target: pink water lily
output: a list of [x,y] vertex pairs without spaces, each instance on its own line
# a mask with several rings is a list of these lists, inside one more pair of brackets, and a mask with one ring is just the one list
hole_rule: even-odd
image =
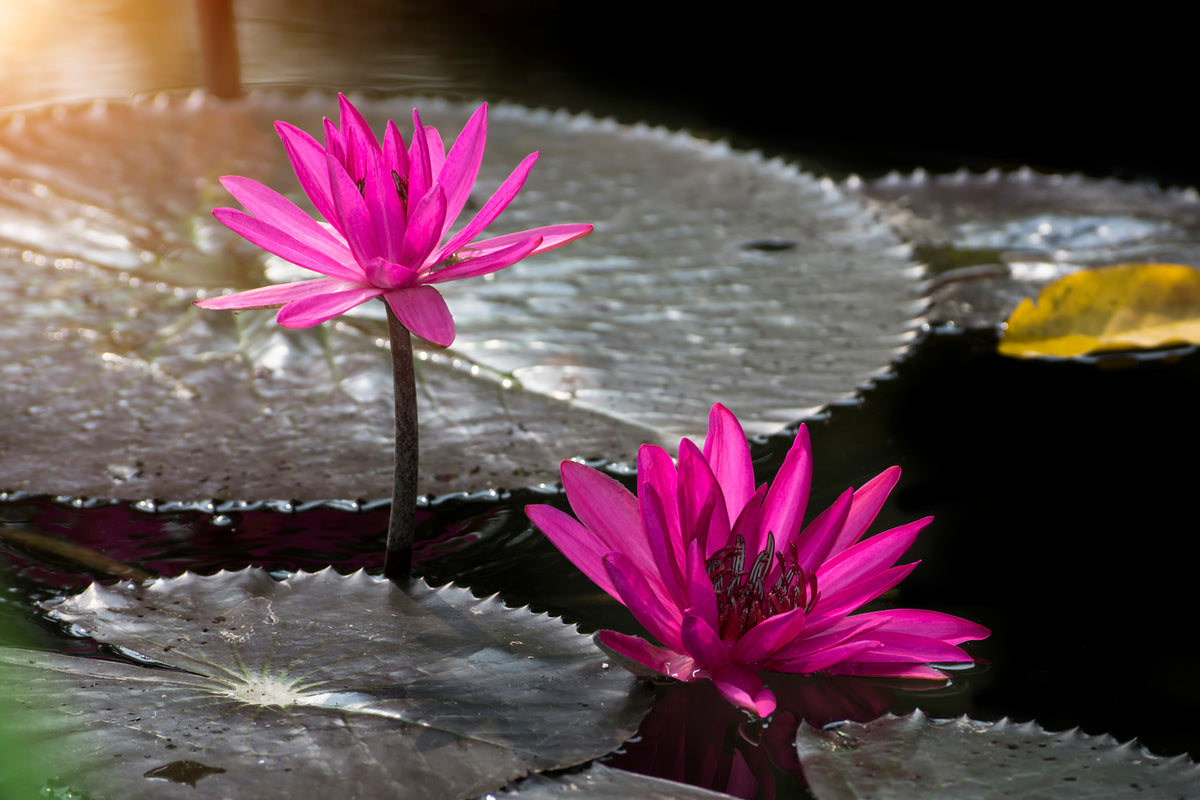
[[247,240],[292,263],[318,272],[326,277],[266,287],[199,301],[198,306],[211,309],[238,309],[282,306],[276,318],[281,325],[297,328],[314,326],[378,296],[383,298],[408,330],[438,345],[449,345],[455,337],[454,323],[436,284],[495,272],[533,254],[556,248],[593,230],[589,224],[552,225],[472,242],[514,200],[539,155],[535,151],[523,160],[469,222],[451,236],[450,231],[468,200],[482,161],[487,133],[487,104],[475,111],[447,153],[437,129],[424,125],[414,109],[412,141],[407,147],[395,123],[388,121],[382,146],[356,108],[340,94],[340,127],[324,120],[325,145],[290,123],[275,123],[301,187],[328,225],[319,223],[281,194],[253,180],[235,176],[222,177],[221,183],[247,209],[219,208],[213,212],[220,221]]
[[899,583],[917,564],[894,565],[931,517],[863,538],[899,477],[899,468],[888,469],[856,491],[850,489],[802,528],[812,476],[810,438],[803,424],[774,481],[756,488],[748,444],[739,422],[719,403],[712,408],[703,452],[687,438],[681,442],[677,466],[662,448],[644,444],[638,455],[637,497],[613,479],[574,461],[561,464],[562,483],[578,520],[552,506],[527,506],[528,517],[594,582],[629,609],[659,644],[609,630],[599,633],[602,644],[643,665],[680,680],[710,679],[729,702],[764,717],[775,709],[776,697],[763,685],[757,671],[945,679],[945,675],[928,664],[973,661],[958,644],[990,635],[988,629],[967,620],[935,611],[904,609],[852,613]]

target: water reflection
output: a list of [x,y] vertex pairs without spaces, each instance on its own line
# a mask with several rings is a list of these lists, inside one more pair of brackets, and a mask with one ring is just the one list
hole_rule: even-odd
[[[502,35],[503,16],[464,9],[453,4],[359,0],[343,3],[279,0],[240,0],[232,5],[236,52],[243,82],[249,86],[268,84],[348,90],[400,91],[465,97],[514,93],[534,84],[534,72],[544,81],[546,69],[531,70],[531,53],[513,59]],[[95,97],[122,97],[137,93],[206,85],[201,16],[216,16],[232,0],[9,0],[0,4],[0,108]],[[234,48],[225,47],[227,61]]]
[[778,796],[803,796],[801,768],[795,749],[796,732],[802,721],[816,728],[835,721],[872,721],[896,704],[897,691],[929,688],[923,682],[870,679],[840,676],[764,674],[764,679],[777,696],[779,708],[767,721],[753,719],[724,700],[711,682],[674,683],[659,687],[654,706],[639,728],[638,736],[607,761],[610,766],[708,788],[748,800],[773,800]]

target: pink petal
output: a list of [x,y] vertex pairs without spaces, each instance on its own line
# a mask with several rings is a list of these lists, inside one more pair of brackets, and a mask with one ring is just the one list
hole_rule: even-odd
[[671,649],[686,652],[680,637],[680,627],[682,620],[682,610],[672,604],[668,604],[660,592],[654,590],[641,572],[636,569],[630,559],[621,552],[611,552],[602,559],[621,601],[641,624],[657,639]]
[[383,256],[393,262],[400,260],[401,247],[407,227],[406,212],[396,188],[392,175],[381,170],[375,170],[367,173],[363,183],[363,198],[376,231],[377,240]]
[[[778,549],[782,550],[797,537],[806,509],[810,488],[812,472],[811,449],[807,427],[802,423],[780,469],[772,483],[764,504],[763,537],[768,532],[773,533]],[[757,542],[754,551],[761,550],[762,542]]]
[[[537,158],[537,152],[525,158],[485,203],[475,217],[444,245],[433,259],[433,263],[441,263],[450,255],[455,253],[482,232],[511,202],[521,188]],[[534,232],[523,232],[528,235]]]
[[424,132],[428,148],[431,180],[436,184],[444,166],[446,150],[439,131],[431,126],[424,126]]
[[640,489],[639,502],[642,526],[654,561],[654,578],[650,583],[661,583],[677,607],[684,608],[691,604],[687,595],[687,585],[684,576],[684,551],[680,540],[672,534],[666,510],[667,503],[659,495],[655,486],[651,484]]
[[424,275],[429,271],[428,258],[440,240],[446,215],[446,197],[441,187],[436,185],[414,206],[409,207],[408,225],[400,249],[400,262],[411,265]]
[[324,132],[324,145],[327,155],[331,156],[344,166],[356,181],[360,176],[353,170],[353,164],[347,164],[347,151],[346,140],[337,126],[326,117],[321,121]]
[[519,241],[512,246],[477,258],[472,258],[440,268],[435,266],[424,278],[423,282],[432,284],[473,277],[496,272],[526,257],[536,251],[540,239],[535,238]]
[[362,287],[359,283],[350,282],[335,278],[319,278],[285,284],[273,285],[207,299],[194,302],[200,308],[221,310],[266,308],[277,307],[300,299]]
[[362,265],[367,281],[377,287],[388,290],[403,289],[416,286],[418,279],[418,273],[405,265],[393,262],[383,258],[375,258]]
[[377,168],[379,148],[378,141],[361,114],[342,93],[339,93],[340,127],[346,145],[347,167],[351,175],[360,178]]
[[[467,258],[478,257],[508,246],[515,242],[534,237],[541,237],[542,241],[532,254],[538,254],[561,246],[592,232],[594,226],[585,224],[557,224],[516,232],[464,245],[455,254],[460,257]],[[442,253],[449,248],[444,247]]]
[[656,646],[643,639],[607,630],[598,632],[599,643],[627,658],[675,679],[687,682],[695,680],[697,668],[694,662],[689,656],[664,648]]
[[334,259],[328,253],[308,245],[295,236],[292,231],[280,229],[271,223],[232,208],[217,208],[212,212],[218,220],[251,243],[290,262],[335,278],[347,280],[364,280],[364,274],[347,249],[344,262]]
[[862,621],[869,619],[877,623],[877,629],[881,631],[908,633],[938,639],[953,644],[982,639],[990,635],[990,630],[983,626],[968,620],[942,612],[914,609],[893,609],[858,614],[851,618]]
[[452,317],[443,298],[437,290],[429,286],[418,285],[407,288],[388,292],[384,298],[401,323],[411,332],[432,343],[443,347],[451,345],[455,337],[455,329]]
[[842,617],[874,599],[903,580],[916,567],[919,562],[892,567],[875,574],[868,578],[832,593],[827,592],[818,584],[820,599],[808,618],[810,631],[815,632],[824,630]]
[[665,591],[658,574],[656,563],[644,529],[637,499],[616,480],[582,464],[571,461],[563,461],[560,470],[563,486],[573,511],[580,521],[603,545],[607,550],[623,552],[644,575],[652,576],[661,591]]
[[970,662],[974,659],[961,648],[937,639],[906,633],[881,631],[877,629],[869,635],[879,643],[875,647],[854,659],[862,663],[895,662],[916,662],[925,663],[936,662],[947,663]]
[[383,252],[376,228],[376,221],[372,220],[368,207],[356,183],[337,160],[328,155],[327,168],[335,210],[335,217],[331,222],[346,239],[354,258],[360,264],[364,264],[374,258],[382,256]]
[[799,674],[810,674],[823,671],[829,671],[833,667],[856,658],[876,645],[874,641],[853,640],[838,645],[811,652],[799,657],[782,662],[774,662],[772,668],[781,671]]
[[777,669],[777,664],[809,659],[815,654],[839,646],[852,640],[867,641],[874,643],[869,634],[878,626],[877,621],[864,614],[842,618],[819,633],[815,633],[809,628],[774,654],[770,664],[770,669]]
[[900,468],[894,466],[881,473],[855,492],[853,504],[841,533],[830,551],[830,555],[835,555],[859,541],[874,520],[891,490],[897,483],[901,473]]
[[525,510],[528,517],[572,563],[603,590],[619,602],[620,598],[613,585],[603,564],[603,556],[612,551],[587,528],[574,518],[558,509],[547,505],[527,505]]
[[680,446],[678,473],[678,497],[679,521],[681,536],[679,546],[680,550],[692,541],[701,541],[708,550],[707,542],[711,539],[723,540],[727,538],[730,526],[722,488],[699,449],[689,439],[682,439]]
[[430,190],[434,183],[436,174],[431,166],[430,145],[427,128],[421,123],[419,112],[414,108],[413,115],[414,127],[409,151],[408,192],[409,202],[414,203],[424,197]]
[[383,168],[388,174],[395,173],[396,176],[406,179],[409,171],[409,163],[408,152],[403,137],[394,121],[389,120],[386,127],[383,148],[384,163]]
[[852,503],[853,489],[847,489],[831,506],[822,512],[797,536],[797,561],[806,572],[810,574],[822,565],[829,556],[843,528]]
[[334,317],[381,294],[383,290],[369,286],[343,291],[326,293],[293,301],[284,306],[277,315],[277,322],[285,327],[298,328],[311,327]]
[[933,517],[927,517],[875,535],[832,557],[817,570],[817,583],[823,593],[833,593],[891,566],[912,545],[920,531],[931,521]]
[[686,588],[687,600],[686,611],[704,619],[715,629],[719,624],[719,610],[712,581],[708,574],[701,543],[694,540],[688,547],[686,567]]
[[[732,530],[724,545],[718,545],[715,550],[711,541],[708,547],[710,558],[721,546],[735,545],[739,536],[746,542],[757,540],[762,529],[763,511],[762,506],[768,487],[763,483],[744,507],[741,514],[734,523]],[[751,551],[747,545],[747,553],[752,560],[757,551]]]
[[447,208],[445,217],[446,225],[438,237],[439,241],[459,214],[468,200],[482,162],[487,134],[487,104],[483,103],[474,113],[464,127],[446,157],[445,161],[437,175],[437,181],[446,193]]
[[777,705],[775,695],[763,686],[762,681],[755,672],[735,664],[731,664],[713,671],[712,679],[720,694],[734,705],[752,712],[764,718],[773,713]]
[[730,652],[728,646],[708,621],[697,615],[685,614],[681,626],[681,637],[684,651],[693,658],[700,667],[705,668],[719,667],[730,663]]
[[[668,534],[674,541],[682,541],[682,536],[677,503],[666,500],[677,496],[677,475],[676,468],[670,456],[659,446],[644,444],[639,449],[637,460],[637,486],[639,499],[649,494],[649,487],[653,486],[659,497],[664,500],[661,510],[664,515],[668,528]],[[647,513],[656,509],[641,508],[640,518],[645,519]]]
[[851,675],[867,677],[883,677],[907,679],[921,679],[947,681],[947,675],[930,666],[901,663],[862,663],[851,660],[847,662],[827,668],[823,671],[835,675]]
[[803,608],[797,608],[770,617],[760,622],[740,637],[735,644],[733,650],[733,660],[745,664],[764,664],[777,652],[792,642],[804,630],[806,623],[805,614]]
[[220,179],[221,183],[249,213],[283,231],[304,244],[323,253],[333,262],[338,264],[351,260],[349,249],[344,240],[313,219],[286,197],[256,181],[238,176],[225,176]]
[[717,402],[710,411],[707,435],[704,444],[703,455],[722,490],[728,520],[735,520],[755,491],[754,472],[747,440],[743,430],[736,418],[726,407]]
[[300,185],[318,212],[330,223],[335,223],[337,215],[333,201],[329,182],[326,150],[306,132],[289,123],[277,122],[275,128],[284,145]]

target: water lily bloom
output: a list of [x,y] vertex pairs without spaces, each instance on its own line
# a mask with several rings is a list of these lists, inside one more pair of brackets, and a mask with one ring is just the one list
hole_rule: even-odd
[[561,472],[564,489],[578,520],[552,506],[527,506],[528,516],[590,579],[629,609],[659,644],[609,630],[599,633],[601,644],[634,661],[683,682],[709,678],[729,702],[764,717],[775,709],[776,698],[757,675],[761,671],[945,679],[930,663],[962,663],[974,660],[958,644],[990,635],[986,627],[936,611],[905,609],[852,613],[902,581],[918,563],[895,565],[931,517],[863,538],[899,476],[899,468],[888,469],[857,490],[850,489],[802,528],[811,481],[811,449],[807,429],[802,425],[774,481],[756,488],[747,439],[734,415],[718,403],[712,409],[703,451],[686,438],[681,441],[677,465],[659,446],[643,445],[638,456],[637,497],[609,477],[576,462],[563,462]]
[[328,224],[318,222],[281,194],[253,180],[235,176],[222,177],[221,183],[247,209],[217,208],[213,215],[247,240],[292,263],[318,272],[326,277],[266,287],[199,301],[198,306],[211,309],[240,309],[282,306],[276,318],[283,326],[299,328],[316,325],[376,297],[382,297],[408,330],[437,345],[449,345],[455,337],[454,323],[436,284],[495,272],[533,254],[556,248],[593,230],[589,224],[552,225],[472,242],[516,197],[538,156],[536,151],[523,160],[469,222],[451,236],[450,231],[469,198],[482,161],[487,133],[487,104],[475,111],[447,153],[437,129],[424,125],[414,109],[411,143],[406,145],[395,123],[388,121],[382,147],[358,110],[340,94],[340,127],[324,120],[324,146],[304,131],[283,121],[275,124],[302,189]]

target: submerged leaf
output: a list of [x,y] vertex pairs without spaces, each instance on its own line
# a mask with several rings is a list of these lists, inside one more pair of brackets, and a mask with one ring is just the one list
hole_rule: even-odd
[[38,724],[26,733],[32,753],[42,749],[49,758],[45,777],[87,792],[105,790],[129,798],[292,798],[303,795],[404,798],[466,797],[489,791],[529,772],[571,766],[605,754],[632,734],[648,700],[629,674],[610,666],[593,642],[559,621],[449,586],[434,590],[417,581],[405,590],[361,572],[342,577],[330,569],[277,581],[261,570],[93,587],[49,609],[53,616],[148,666],[13,649],[0,649],[0,671],[13,701],[37,710]]
[[1117,265],[1069,274],[1045,287],[1036,300],[1026,299],[1013,311],[999,345],[999,352],[1006,355],[1024,357],[1049,356],[1069,357],[1097,351],[1160,347],[1173,344],[1200,343],[1200,270],[1185,265],[1141,263]]
[[1182,756],[1170,759],[1155,757],[1131,743],[1120,744],[1109,736],[1090,736],[1074,730],[1051,734],[1032,722],[980,722],[965,717],[935,722],[919,710],[899,718],[890,714],[869,723],[846,723],[825,731],[802,725],[795,740],[806,779],[818,800],[928,800],[998,800],[1005,797],[1026,800],[1164,800],[1199,796],[1200,769]]
[[[481,203],[522,157],[537,148],[541,159],[492,234],[563,220],[595,223],[595,233],[570,247],[538,255],[491,278],[445,286],[459,334],[453,350],[418,353],[422,493],[441,494],[555,482],[558,461],[572,457],[632,461],[641,442],[672,443],[702,433],[716,390],[755,434],[767,433],[854,392],[882,373],[912,339],[922,307],[921,272],[897,237],[855,198],[784,163],[659,129],[500,105],[490,108],[487,152],[473,204]],[[311,210],[288,165],[271,123],[284,118],[319,136],[321,115],[337,115],[335,97],[260,95],[222,103],[199,95],[137,103],[25,111],[0,126],[0,302],[12,313],[0,329],[0,402],[14,417],[0,439],[0,489],[130,499],[389,497],[392,438],[391,376],[382,303],[369,303],[337,321],[309,330],[282,330],[269,311],[206,313],[190,305],[203,294],[313,276],[247,244],[212,218],[211,208],[234,204],[217,177],[237,173],[265,182]],[[376,131],[420,105],[425,123],[458,130],[473,106],[395,97],[358,103]]]

